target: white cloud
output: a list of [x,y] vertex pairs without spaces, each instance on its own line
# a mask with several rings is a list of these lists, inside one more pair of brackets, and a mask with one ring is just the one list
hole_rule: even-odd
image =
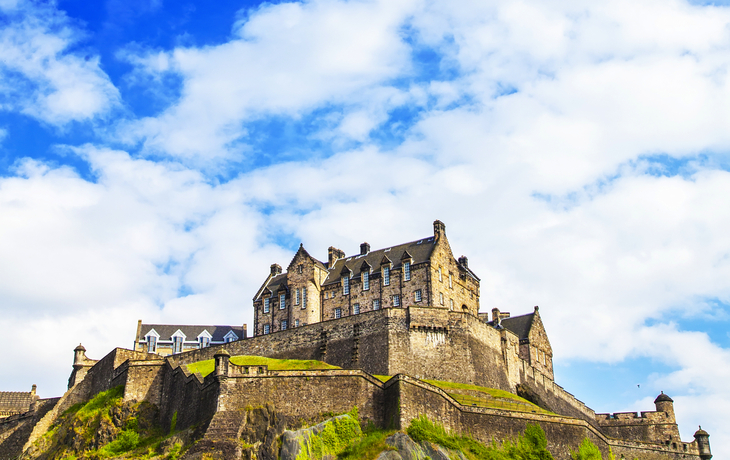
[[51,6],[22,1],[0,5],[0,14],[4,15],[6,23],[0,31],[0,109],[20,112],[49,124],[60,126],[72,121],[81,121],[105,114],[119,104],[119,93],[107,76],[101,69],[98,56],[86,56],[70,51],[71,47],[78,44],[83,37],[83,33],[73,26],[65,15]]

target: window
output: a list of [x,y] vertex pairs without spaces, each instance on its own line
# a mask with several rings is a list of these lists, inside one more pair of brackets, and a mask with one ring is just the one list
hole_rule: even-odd
[[300,290],[297,288],[295,291],[295,305],[299,305],[300,303]]
[[303,264],[299,264],[301,265],[298,265],[297,270],[298,273],[301,274],[303,273]]
[[267,297],[265,298],[264,299],[264,308],[263,312],[265,313],[269,313],[270,309],[270,299],[271,298]]
[[380,300],[376,299],[374,300],[373,301],[373,310],[379,310],[380,308]]
[[439,293],[439,295],[440,305],[444,305],[444,298],[443,293]]
[[365,290],[369,290],[369,272],[365,271],[364,273],[363,271],[361,275],[362,279],[362,288],[365,292]]
[[299,319],[295,320],[295,324],[294,327],[299,327],[299,320],[297,320]]
[[443,281],[442,276],[442,270],[440,266],[438,269],[438,279],[439,281]]
[[281,309],[285,309],[286,305],[285,300],[285,294],[281,294],[279,297],[279,308]]
[[148,348],[148,352],[152,353],[156,353],[157,340],[157,336],[148,336],[147,339]]
[[415,291],[415,300],[416,302],[420,302],[422,299],[422,292],[420,289]]
[[287,320],[282,320],[281,323],[281,329],[282,331],[287,329],[288,324]]
[[264,328],[263,333],[265,334],[269,334],[270,332],[270,325],[266,324],[265,326],[264,324]]
[[453,277],[451,273],[449,273],[449,288],[453,288]]
[[450,310],[453,311],[454,309],[454,303],[453,299],[450,299]]
[[344,276],[342,279],[342,280],[343,295],[348,295],[349,293],[349,278],[348,276]]
[[307,305],[307,303],[308,293],[307,288],[303,288],[302,291],[302,309],[306,309]]
[[405,281],[409,281],[411,279],[410,262],[406,261],[403,265],[404,279]]
[[359,303],[355,303],[353,306],[353,314],[359,314],[360,312],[360,307]]
[[335,320],[336,319],[341,318],[341,308],[335,308],[334,313]]
[[390,268],[386,266],[382,268],[383,280],[383,284],[387,286],[390,284]]
[[181,353],[183,348],[183,337],[175,336],[177,337],[173,337],[173,354]]
[[400,304],[400,299],[399,295],[393,295],[392,300],[393,302],[393,306],[399,306]]
[[201,349],[204,348],[208,347],[210,344],[210,338],[202,336],[203,337],[199,337],[199,345]]

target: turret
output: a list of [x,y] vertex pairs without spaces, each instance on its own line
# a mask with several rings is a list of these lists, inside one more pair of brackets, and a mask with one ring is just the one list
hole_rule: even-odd
[[700,458],[704,460],[708,460],[712,458],[712,456],[709,441],[709,434],[705,431],[700,426],[698,431],[695,432],[694,437],[697,443],[698,449],[700,454]]
[[230,358],[230,354],[224,350],[222,350],[214,355],[215,369],[215,375],[221,377],[228,377],[228,371]]
[[85,346],[84,348],[82,344],[79,344],[74,350],[74,367],[79,366],[85,361],[86,361],[85,350],[86,352]]
[[662,392],[658,395],[654,402],[657,412],[666,412],[669,414],[674,415],[673,404],[673,400],[667,395]]

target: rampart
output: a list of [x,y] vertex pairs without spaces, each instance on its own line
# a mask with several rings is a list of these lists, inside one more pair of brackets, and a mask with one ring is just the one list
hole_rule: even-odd
[[345,369],[298,371],[271,371],[265,366],[237,366],[231,363],[227,353],[217,350],[215,371],[204,378],[169,359],[150,359],[154,356],[116,348],[89,369],[84,379],[76,384],[59,400],[41,404],[42,409],[24,419],[20,417],[5,422],[6,430],[0,425],[0,452],[18,452],[18,447],[25,442],[25,448],[49,427],[53,420],[70,404],[88,399],[98,392],[123,384],[125,400],[145,399],[158,404],[162,426],[168,430],[174,417],[180,430],[197,424],[206,434],[197,449],[213,448],[224,451],[234,459],[241,448],[238,440],[245,425],[248,410],[264,406],[271,407],[287,427],[294,428],[319,420],[326,414],[347,412],[356,404],[363,422],[371,422],[378,426],[405,429],[415,417],[425,415],[457,433],[468,434],[483,442],[500,441],[514,438],[523,432],[528,423],[537,423],[543,428],[549,441],[548,447],[557,460],[570,458],[569,452],[577,448],[586,436],[605,453],[611,448],[617,458],[660,459],[700,459],[696,443],[685,443],[679,448],[669,445],[615,439],[585,420],[568,416],[506,410],[462,405],[441,389],[413,377],[399,373],[384,383],[362,370]]
[[550,410],[595,424],[595,412],[519,357],[519,339],[508,330],[496,330],[471,314],[435,308],[411,307],[407,309],[389,308],[322,322],[230,343],[192,351],[168,357],[173,363],[182,364],[211,358],[223,348],[232,355],[253,355],[277,358],[304,359],[316,359],[347,369],[360,369],[373,374],[385,375],[406,374],[421,379],[446,380],[474,384],[516,392],[519,384],[529,389],[535,403],[546,405]]

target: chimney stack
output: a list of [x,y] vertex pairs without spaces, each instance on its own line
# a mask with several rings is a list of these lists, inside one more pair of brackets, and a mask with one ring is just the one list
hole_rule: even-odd
[[468,268],[468,259],[467,257],[462,255],[460,258],[459,256],[458,263],[461,265],[466,268]]
[[276,264],[272,264],[271,267],[271,275],[274,276],[275,276],[282,273],[282,268],[280,265]]
[[441,235],[445,235],[445,224],[439,220],[435,220],[433,223],[434,229],[434,236],[436,240],[440,240],[439,239]]
[[247,337],[247,324],[244,323],[243,326],[243,339],[246,339]]
[[369,243],[365,242],[360,245],[360,253],[361,255],[365,255],[369,253],[370,251],[370,247]]
[[331,245],[328,249],[328,268],[332,268],[336,260],[345,257],[345,253],[343,251],[332,246]]

